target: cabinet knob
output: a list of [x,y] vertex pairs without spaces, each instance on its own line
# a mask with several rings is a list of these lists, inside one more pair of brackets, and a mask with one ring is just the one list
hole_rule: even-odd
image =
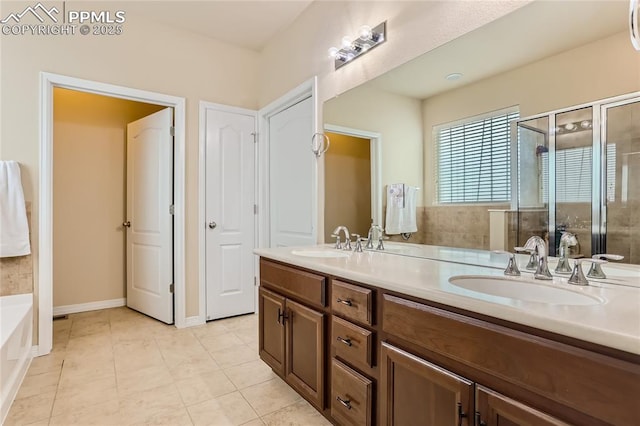
[[337,301],[339,303],[341,303],[348,306],[352,306],[352,304],[351,300],[347,299],[345,300],[338,298]]
[[340,402],[340,403],[348,409],[351,410],[352,408],[351,403],[350,405],[350,400],[347,399],[347,400],[342,399],[339,395],[336,400]]

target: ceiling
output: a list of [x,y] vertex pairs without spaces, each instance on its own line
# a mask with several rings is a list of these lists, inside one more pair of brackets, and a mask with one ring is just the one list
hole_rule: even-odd
[[311,4],[313,0],[300,0],[278,1],[270,0],[234,1],[202,0],[200,1],[121,1],[109,3],[109,8],[113,9],[116,5],[126,12],[128,21],[131,17],[140,18],[188,31],[207,37],[259,52],[274,36],[292,24],[299,15]]
[[[405,96],[422,99],[516,68],[622,31],[628,31],[629,1],[613,0],[595,1],[535,1],[510,14],[421,56],[371,81],[375,87]],[[451,73],[463,73],[462,77],[455,81],[449,81],[444,78]]]

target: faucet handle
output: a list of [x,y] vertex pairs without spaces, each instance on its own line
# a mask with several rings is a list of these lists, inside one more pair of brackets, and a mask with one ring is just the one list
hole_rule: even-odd
[[382,234],[379,236],[378,243],[376,250],[384,251],[384,248],[383,240],[388,240],[389,238],[390,237],[385,237]]
[[537,268],[538,262],[538,258],[537,254],[535,250],[526,248],[524,247],[516,247],[513,249],[517,252],[526,253],[530,254],[530,257],[528,262],[526,266],[525,267],[526,270],[536,270]]
[[356,233],[352,234],[351,234],[354,238],[355,236],[355,243],[354,252],[362,252],[362,242],[363,238],[358,234],[354,234]]
[[[587,277],[592,278],[603,279],[607,279],[606,275],[603,271],[599,262],[593,262],[590,269],[587,274]],[[625,256],[613,254],[597,254],[592,256],[592,259],[603,260],[622,260]]]
[[589,262],[599,265],[605,263],[609,263],[605,260],[599,259],[591,259],[584,258],[580,259],[576,259],[573,271],[568,281],[569,284],[584,286],[590,285],[584,274],[581,266],[582,262]]
[[336,249],[340,249],[342,248],[340,239],[340,235],[332,234],[331,235],[332,238],[336,238],[336,242],[334,248]]
[[518,268],[515,256],[515,254],[507,251],[501,250],[493,250],[494,253],[499,254],[504,254],[509,256],[508,265],[504,271],[504,275],[511,276],[519,276],[522,274]]

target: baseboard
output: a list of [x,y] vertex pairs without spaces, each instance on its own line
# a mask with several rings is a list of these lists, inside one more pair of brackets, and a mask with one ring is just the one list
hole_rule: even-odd
[[32,345],[31,352],[31,354],[32,358],[40,356],[39,350],[39,346],[37,345]]
[[205,322],[203,318],[199,316],[191,316],[193,317],[189,317],[185,318],[184,327],[191,327],[205,324]]
[[93,302],[85,303],[81,304],[67,305],[53,307],[53,316],[70,314],[90,311],[104,309],[126,306],[126,298],[119,298],[121,299],[116,299]]

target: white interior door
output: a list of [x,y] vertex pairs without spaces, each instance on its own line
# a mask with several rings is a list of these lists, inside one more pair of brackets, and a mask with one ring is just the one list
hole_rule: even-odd
[[173,110],[168,108],[128,124],[127,129],[127,218],[125,224],[127,228],[127,263],[127,306],[166,323],[173,323],[173,295],[171,287],[173,280],[173,216],[170,210],[173,198],[173,138],[171,134],[173,119]]
[[313,133],[313,106],[311,97],[300,102],[274,115],[269,118],[269,192],[270,228],[270,247],[309,245],[316,244],[317,239],[315,203],[317,195],[316,178],[317,180],[316,159],[311,150],[311,140]]
[[253,249],[255,245],[255,139],[256,115],[207,109],[206,114],[206,136],[205,193],[206,201],[205,214],[206,222],[205,252],[206,294],[206,315],[209,320],[254,312],[255,308],[254,262]]

